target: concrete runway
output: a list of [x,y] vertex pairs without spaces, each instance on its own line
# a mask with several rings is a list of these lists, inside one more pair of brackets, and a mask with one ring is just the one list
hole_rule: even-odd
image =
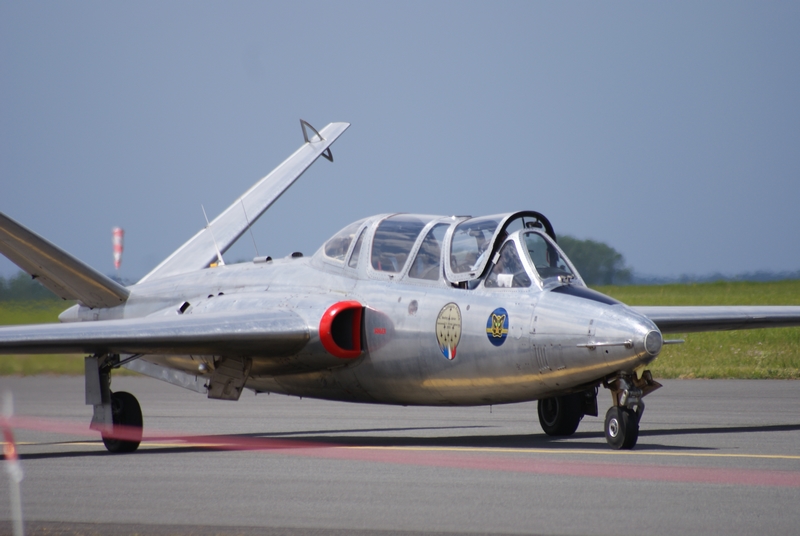
[[[245,393],[239,402],[209,401],[201,395],[146,378],[114,378],[112,389],[133,392],[142,403],[146,433],[157,430],[216,436],[251,447],[281,447],[264,450],[223,450],[162,440],[144,444],[134,455],[107,455],[99,438],[84,434],[92,409],[84,405],[83,379],[72,377],[0,378],[0,391],[13,391],[17,415],[56,419],[71,433],[16,430],[25,477],[22,483],[23,509],[29,534],[272,534],[291,535],[483,533],[502,534],[797,534],[800,528],[800,382],[783,381],[664,381],[664,388],[648,396],[638,444],[634,452],[611,452],[602,435],[602,419],[611,397],[601,388],[599,417],[586,417],[574,437],[556,440],[545,436],[538,425],[535,403],[473,408],[414,408],[367,406]],[[0,473],[0,533],[10,533],[9,495],[5,473]]]

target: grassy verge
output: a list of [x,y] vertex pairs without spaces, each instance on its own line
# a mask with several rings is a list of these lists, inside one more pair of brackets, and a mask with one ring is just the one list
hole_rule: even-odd
[[[84,371],[84,354],[41,354],[39,355],[0,355],[0,375],[23,375],[54,374],[82,375]],[[12,325],[48,323],[57,322],[59,314],[72,304],[61,300],[47,300],[35,302],[0,302],[0,326]],[[113,373],[122,375],[135,374],[125,369],[118,369]]]
[[[773,329],[681,334],[668,335],[667,339],[684,339],[686,344],[665,346],[658,359],[650,366],[654,376],[660,378],[759,378],[800,379],[800,328],[777,328]],[[598,290],[630,305],[800,305],[800,280],[764,283],[728,282],[704,284],[608,287],[599,287]]]

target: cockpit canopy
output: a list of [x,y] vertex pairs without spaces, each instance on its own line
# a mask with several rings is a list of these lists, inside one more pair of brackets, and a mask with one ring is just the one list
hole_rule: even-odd
[[528,211],[475,218],[406,214],[382,215],[363,219],[348,225],[325,243],[316,257],[329,265],[340,265],[343,269],[359,272],[363,270],[370,278],[387,279],[405,278],[429,284],[449,284],[471,288],[482,284],[488,288],[530,287],[535,280],[539,286],[576,280],[581,283],[577,272],[557,245],[552,225],[544,216],[536,212]]
[[393,273],[398,273],[402,271],[420,233],[434,217],[402,214],[387,218],[379,223],[373,235],[371,254],[371,265],[374,270]]

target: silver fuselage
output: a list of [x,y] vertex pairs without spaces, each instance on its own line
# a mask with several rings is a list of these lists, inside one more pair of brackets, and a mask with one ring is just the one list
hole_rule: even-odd
[[[306,323],[307,343],[296,353],[276,358],[265,346],[263,358],[256,347],[243,353],[253,364],[245,386],[251,390],[325,399],[410,405],[477,405],[529,401],[596,384],[609,375],[642,367],[656,357],[644,348],[646,336],[658,328],[648,319],[620,303],[608,303],[533,286],[526,288],[455,288],[444,281],[372,279],[364,262],[355,271],[328,261],[320,251],[315,256],[222,266],[134,285],[125,305],[106,309],[73,308],[63,315],[63,320],[100,321],[119,318],[176,316],[185,302],[183,315],[215,315],[231,312],[247,312],[256,320],[262,311],[283,311],[287,317]],[[319,321],[331,304],[352,299],[364,305],[363,350],[356,359],[344,359],[331,355],[320,342]],[[193,355],[144,355],[140,359],[200,377],[211,372],[221,356],[212,353]],[[436,337],[437,317],[447,304],[456,304],[461,314],[461,336],[453,360],[443,355]],[[508,320],[507,334],[501,346],[493,345],[487,333],[487,319],[499,307],[506,309]]]

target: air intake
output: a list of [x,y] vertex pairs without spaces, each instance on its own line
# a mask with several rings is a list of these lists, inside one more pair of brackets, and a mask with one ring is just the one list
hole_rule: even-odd
[[326,310],[320,322],[319,332],[322,345],[330,354],[343,359],[352,359],[361,356],[362,320],[362,305],[356,301],[343,301],[335,304]]

